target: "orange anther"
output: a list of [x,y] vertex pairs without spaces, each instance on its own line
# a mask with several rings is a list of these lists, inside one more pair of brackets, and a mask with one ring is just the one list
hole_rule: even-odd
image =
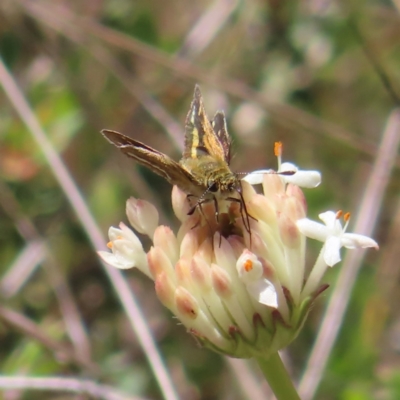
[[112,249],[113,245],[113,243],[114,242],[110,241],[107,243],[107,247],[111,249]]
[[336,215],[336,219],[340,219],[342,217],[343,213],[343,212],[344,211],[340,210],[338,211],[337,211]]
[[274,145],[274,154],[276,157],[280,157],[282,154],[283,145],[282,142],[278,141],[280,142],[275,142]]
[[349,212],[348,212],[344,214],[343,218],[345,222],[349,221],[350,217],[351,217],[351,213]]
[[253,262],[249,259],[247,259],[244,263],[244,268],[246,272],[248,272],[252,270],[253,268]]

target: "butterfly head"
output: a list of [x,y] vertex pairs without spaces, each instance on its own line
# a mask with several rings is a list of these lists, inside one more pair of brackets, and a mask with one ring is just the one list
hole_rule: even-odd
[[235,196],[235,193],[241,193],[241,186],[240,181],[237,176],[233,173],[229,171],[229,174],[222,176],[212,176],[208,179],[207,184],[207,188],[206,192],[212,196],[209,197],[219,197],[223,198]]

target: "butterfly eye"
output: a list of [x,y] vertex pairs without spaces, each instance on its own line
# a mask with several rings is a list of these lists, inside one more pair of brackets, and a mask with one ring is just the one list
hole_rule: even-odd
[[219,188],[217,182],[215,182],[211,184],[208,189],[211,192],[217,192]]

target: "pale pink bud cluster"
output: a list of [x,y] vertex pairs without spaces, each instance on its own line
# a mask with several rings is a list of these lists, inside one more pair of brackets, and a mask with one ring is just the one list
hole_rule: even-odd
[[[110,247],[113,253],[99,252],[106,262],[119,268],[136,267],[153,279],[158,297],[203,344],[221,352],[239,357],[250,357],[257,352],[275,351],[287,344],[300,323],[292,320],[289,303],[298,303],[304,268],[304,238],[297,229],[296,220],[305,216],[305,202],[301,190],[291,185],[285,185],[278,175],[265,175],[264,184],[266,195],[257,194],[251,186],[244,181],[243,187],[251,228],[250,233],[245,229],[244,216],[238,203],[227,201],[228,214],[220,214],[217,222],[212,203],[204,205],[191,216],[186,215],[189,208],[185,194],[174,186],[172,199],[174,209],[182,224],[177,236],[167,226],[158,226],[158,213],[151,204],[141,200],[129,199],[127,203],[127,213],[130,223],[138,232],[148,235],[154,244],[146,254],[136,235],[123,224],[120,229],[110,228]],[[276,324],[287,333],[279,340],[276,336]]]
[[[186,327],[202,344],[215,350],[232,356],[248,358],[261,353],[265,355],[273,353],[289,344],[297,334],[302,325],[314,299],[327,286],[321,286],[320,281],[324,268],[340,259],[339,253],[340,247],[373,247],[377,244],[371,239],[344,232],[339,222],[332,220],[332,211],[321,215],[327,227],[306,219],[306,203],[302,190],[292,182],[297,179],[293,173],[289,179],[284,175],[262,173],[263,194],[258,193],[246,180],[241,183],[248,216],[238,202],[227,200],[219,200],[220,212],[216,219],[213,201],[198,207],[192,216],[187,214],[191,207],[185,194],[174,186],[172,196],[172,205],[181,225],[177,235],[167,226],[158,226],[158,214],[155,208],[147,202],[130,198],[127,203],[127,213],[130,223],[137,231],[150,237],[154,245],[146,253],[134,232],[121,223],[120,229],[110,227],[110,252],[98,252],[104,261],[118,268],[137,268],[154,280],[156,293],[162,303],[173,312]],[[312,268],[305,269],[306,235],[325,241],[324,250],[316,263],[314,273]],[[317,186],[320,178],[316,171],[296,171],[298,181]],[[248,180],[260,182],[259,174],[248,176]]]

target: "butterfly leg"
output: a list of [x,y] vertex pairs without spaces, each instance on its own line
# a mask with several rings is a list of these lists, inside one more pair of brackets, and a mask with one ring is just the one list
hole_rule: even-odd
[[[217,199],[214,195],[213,197],[213,199],[215,210],[215,216],[217,224],[220,225],[219,212],[219,207]],[[222,234],[220,230],[219,232],[220,236],[219,237],[219,247],[221,247],[222,241]]]
[[215,216],[217,223],[218,225],[219,223],[219,208],[217,199],[214,195],[213,197],[213,199],[215,210]]
[[242,218],[243,224],[247,232],[250,233],[250,226],[249,217],[254,218],[249,215],[242,199],[232,198],[234,197],[229,197],[225,199],[228,200],[232,202],[239,203],[240,207],[239,211]]
[[[190,208],[187,214],[188,215],[193,215],[193,213],[194,213],[196,209],[199,204],[199,202],[196,202],[196,204]],[[196,196],[191,194],[187,194],[186,198],[188,201],[189,205],[191,205],[191,201],[189,200],[193,197],[197,197]]]
[[245,230],[249,233],[250,245],[251,248],[251,231],[250,218],[251,218],[256,221],[258,220],[249,214],[242,192],[239,189],[238,191],[240,198],[229,197],[226,199],[234,202],[238,202],[240,204],[240,208],[239,210],[243,223]]

